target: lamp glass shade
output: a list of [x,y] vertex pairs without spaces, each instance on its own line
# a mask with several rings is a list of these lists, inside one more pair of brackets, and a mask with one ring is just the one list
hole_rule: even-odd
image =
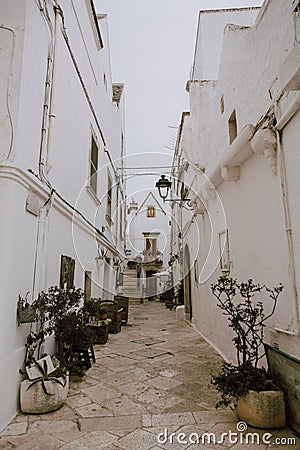
[[156,184],[157,189],[158,187],[159,194],[162,199],[166,199],[168,195],[169,191],[169,190],[171,187],[171,182],[164,176],[166,175],[161,175],[161,177]]

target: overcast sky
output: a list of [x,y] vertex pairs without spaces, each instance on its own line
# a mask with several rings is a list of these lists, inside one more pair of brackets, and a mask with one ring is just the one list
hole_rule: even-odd
[[170,152],[165,146],[173,147],[176,129],[168,127],[178,126],[182,111],[188,110],[188,95],[184,88],[189,78],[193,57],[198,15],[198,10],[246,6],[258,6],[262,5],[262,0],[94,0],[97,13],[107,13],[108,17],[110,49],[112,66],[113,82],[125,82],[126,118],[126,132],[127,154],[141,152]]
[[170,148],[174,147],[178,127],[182,112],[189,110],[188,95],[185,89],[186,83],[189,79],[193,60],[199,10],[249,6],[261,6],[264,0],[94,0],[97,13],[104,13],[108,14],[109,38],[113,82],[125,82],[126,155],[133,155],[126,158],[126,167],[157,166],[166,166],[163,170],[153,170],[154,175],[142,175],[139,171],[127,169],[126,187],[129,203],[132,198],[140,203],[151,189],[156,192],[155,184],[161,174],[170,174],[167,167],[171,165],[173,152]]

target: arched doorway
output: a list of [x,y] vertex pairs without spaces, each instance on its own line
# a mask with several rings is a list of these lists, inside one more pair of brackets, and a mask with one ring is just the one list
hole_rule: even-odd
[[190,261],[190,254],[188,246],[186,244],[184,254],[184,265],[183,263],[184,275],[183,283],[184,291],[184,299],[185,311],[186,319],[191,321],[193,316],[192,313],[192,309],[191,288],[191,279],[190,270],[191,266]]

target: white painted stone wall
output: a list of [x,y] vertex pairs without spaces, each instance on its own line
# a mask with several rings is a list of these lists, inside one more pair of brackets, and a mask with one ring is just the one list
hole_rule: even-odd
[[199,12],[197,33],[193,65],[192,80],[218,80],[219,65],[223,42],[223,32],[226,25],[230,23],[234,23],[240,25],[250,26],[254,24],[259,8],[253,7],[247,8],[222,9],[214,10],[200,10]]
[[[186,233],[184,245],[192,249],[199,232],[201,249],[198,255],[199,281],[192,284],[193,320],[196,327],[227,359],[234,361],[235,354],[226,320],[216,306],[216,300],[211,293],[210,286],[220,275],[218,233],[227,227],[229,232],[229,241],[231,270],[230,275],[241,280],[252,278],[257,282],[273,286],[283,283],[284,287],[275,315],[270,319],[265,341],[278,344],[280,349],[299,358],[299,319],[296,312],[300,306],[293,287],[299,292],[300,286],[299,274],[300,254],[299,234],[300,226],[299,185],[299,157],[298,153],[299,133],[299,92],[281,92],[285,85],[283,73],[292,78],[293,89],[299,89],[299,76],[288,55],[298,47],[299,36],[293,32],[298,29],[299,17],[292,12],[292,1],[267,0],[262,7],[254,26],[250,28],[230,25],[226,27],[222,48],[216,41],[216,49],[214,64],[208,59],[202,58],[204,45],[215,30],[211,26],[206,35],[197,36],[196,61],[202,59],[204,67],[189,84],[192,135],[191,150],[193,162],[204,168],[206,175],[211,178],[216,189],[216,195],[209,195],[208,189],[203,190],[202,173],[198,172],[197,190],[207,207],[207,213],[203,215],[198,214],[195,221]],[[235,157],[229,142],[228,121],[234,109],[236,113],[238,137],[243,135],[245,125],[250,124],[259,127],[268,125],[271,120],[270,113],[275,114],[278,124],[290,108],[292,112],[288,122],[282,126],[281,148],[277,147],[277,159],[272,169],[266,156],[253,153],[249,143],[241,145]],[[288,248],[285,216],[282,195],[283,167],[285,171],[293,249]],[[229,165],[231,157],[234,165],[239,164],[240,175],[236,181],[224,181],[221,176],[221,166],[226,158]],[[220,65],[217,83],[208,80],[208,74],[216,75],[219,61]],[[291,275],[291,249],[294,256],[295,281]],[[220,15],[219,25],[223,25],[222,12],[216,12],[214,18]],[[284,166],[280,154],[280,150],[284,156]],[[264,304],[268,312],[268,300]],[[225,107],[222,113],[221,101]],[[265,121],[260,120],[267,114]]]
[[[123,98],[119,104],[112,102],[112,87],[108,46],[106,16],[98,19],[104,46],[102,50],[97,49],[85,0],[81,2],[59,0],[65,19],[67,43],[63,36],[61,16],[54,14],[52,2],[47,2],[53,28],[55,48],[51,99],[45,144],[40,158],[41,133],[49,39],[49,29],[35,1],[4,0],[0,6],[1,25],[0,30],[1,55],[0,60],[0,104],[2,121],[0,128],[0,203],[1,207],[0,230],[1,275],[0,308],[0,360],[1,388],[0,430],[16,414],[18,406],[19,372],[24,358],[24,340],[29,330],[29,325],[16,325],[16,310],[18,295],[24,296],[28,290],[33,300],[40,290],[59,284],[60,260],[62,253],[75,259],[75,286],[84,288],[84,271],[91,271],[93,279],[92,296],[102,296],[103,285],[110,286],[110,296],[114,294],[116,273],[113,269],[113,256],[118,257],[124,243],[125,226],[120,227],[120,219],[125,220],[125,206],[122,202],[121,189],[117,189],[114,166],[121,166],[118,160],[124,153],[122,146],[122,135],[124,131]],[[97,188],[98,200],[86,189],[89,173],[89,159],[91,140],[91,128],[99,145],[99,169]],[[107,172],[112,176],[112,223],[106,219]],[[98,255],[98,246],[104,249],[112,261],[105,281],[103,265],[95,259]],[[26,201],[29,193],[33,193],[39,205],[36,216],[26,210]],[[48,180],[55,191],[50,199],[51,189],[40,178],[44,166],[43,177]],[[123,210],[123,216],[116,207],[117,202]],[[103,236],[94,229],[90,224],[102,231]]]
[[[150,196],[144,194],[144,197],[140,196],[140,201],[138,205],[138,209],[128,218],[128,229],[129,241],[132,246],[132,256],[134,257],[142,253],[145,249],[145,241],[143,233],[159,233],[157,240],[157,250],[161,252],[162,254],[163,265],[162,270],[168,269],[168,264],[170,249],[170,227],[169,222],[171,219],[168,207],[163,204],[156,192],[151,192]],[[148,206],[155,206],[155,217],[147,217],[147,210]]]

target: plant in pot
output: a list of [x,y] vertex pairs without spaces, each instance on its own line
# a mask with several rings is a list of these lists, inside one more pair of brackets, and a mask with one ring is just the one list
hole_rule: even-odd
[[84,365],[82,361],[81,354],[86,351],[91,346],[92,340],[92,334],[90,329],[86,326],[84,306],[84,293],[82,289],[73,288],[68,290],[55,286],[51,286],[47,291],[40,294],[36,302],[36,306],[42,313],[46,319],[47,324],[45,329],[49,333],[54,333],[56,342],[58,358],[71,374],[80,376],[84,375]]
[[57,347],[57,355],[59,360],[63,363],[65,363],[65,344],[67,339],[69,346],[70,344],[70,336],[73,332],[75,338],[77,339],[77,334],[81,331],[80,326],[83,322],[83,308],[84,294],[82,290],[74,287],[69,290],[55,286],[51,286],[47,292],[41,292],[35,302],[35,304],[40,313],[44,318],[46,324],[45,331],[49,335],[54,333]]
[[89,329],[92,334],[93,343],[98,344],[103,344],[107,343],[109,330],[108,327],[110,321],[111,321],[108,317],[108,313],[106,309],[102,306],[99,299],[95,298],[88,299],[90,300],[85,299],[83,310],[84,312],[86,325]]
[[41,355],[42,346],[49,333],[45,328],[45,318],[36,310],[37,313],[34,330],[32,328],[26,338],[25,349],[25,355],[23,367],[19,372],[27,377],[21,382],[20,391],[20,405],[22,412],[37,414],[53,411],[61,407],[65,401],[67,397],[69,381],[68,373],[56,358],[53,358],[49,355]]
[[27,299],[29,292],[27,292],[24,299],[19,294],[17,305],[17,318],[18,326],[22,323],[31,323],[35,321],[36,317],[36,310],[35,306],[29,303]]
[[[263,347],[265,323],[274,314],[278,298],[283,289],[283,284],[270,288],[264,285],[255,284],[252,279],[240,283],[235,279],[225,276],[221,276],[216,283],[211,286],[213,295],[218,299],[217,305],[229,321],[229,326],[234,332],[233,342],[236,350],[237,366],[224,361],[219,373],[212,376],[212,383],[221,394],[221,400],[217,403],[216,407],[223,405],[233,407],[239,419],[255,427],[264,428],[277,428],[285,426],[285,410],[284,395],[277,383],[272,378],[268,370],[260,366],[260,361],[264,356]],[[255,296],[261,297],[264,293],[271,301],[270,313],[265,314],[262,300],[254,301]]]
[[27,370],[28,379],[26,379],[21,383],[20,392],[20,407],[22,412],[26,413],[39,414],[54,411],[60,408],[64,403],[67,397],[69,384],[68,372],[62,370],[58,360],[53,359],[48,355],[41,359],[37,360],[28,367]]
[[107,311],[101,304],[101,300],[97,298],[93,298],[89,299],[85,299],[84,305],[83,307],[83,311],[85,315],[85,320],[88,322],[94,323],[99,321],[106,320],[107,318]]

